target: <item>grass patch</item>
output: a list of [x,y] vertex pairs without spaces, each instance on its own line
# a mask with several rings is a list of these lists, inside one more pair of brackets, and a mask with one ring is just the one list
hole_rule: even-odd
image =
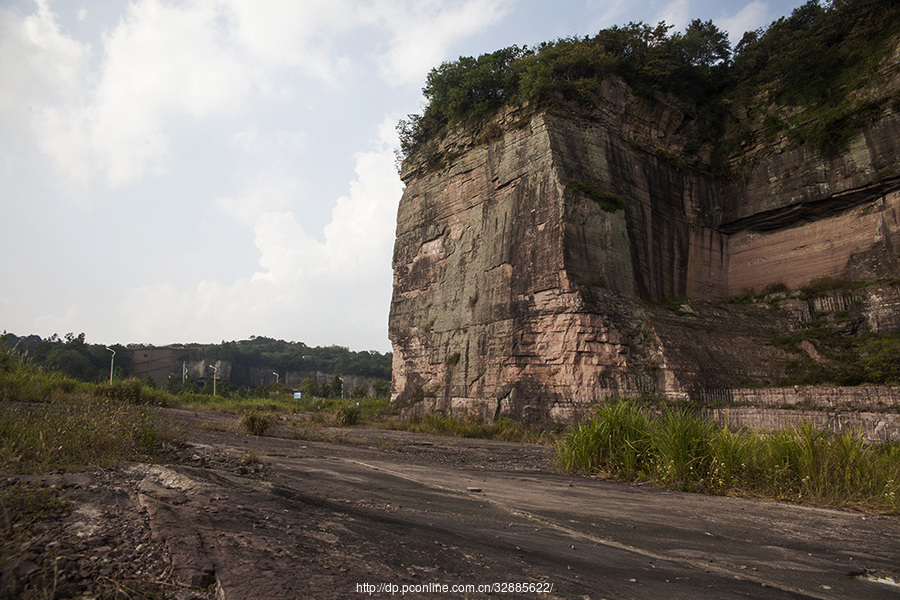
[[243,413],[238,421],[238,425],[242,430],[251,435],[258,436],[264,436],[275,421],[273,414],[252,408]]
[[340,399],[336,398],[310,398],[301,404],[301,411],[312,424],[328,425],[340,427],[346,427],[365,424],[374,425],[382,422],[389,417],[389,398]]
[[5,471],[20,473],[37,473],[56,469],[75,470],[90,467],[109,467],[125,461],[152,460],[162,447],[162,442],[173,437],[169,424],[148,408],[122,404],[109,399],[73,396],[70,400],[2,407],[0,415],[0,464]]
[[[785,377],[778,381],[780,386],[825,384],[851,386],[872,384],[879,385],[900,383],[900,334],[868,332],[852,336],[842,334],[823,324],[813,323],[806,328],[788,335],[779,335],[772,338],[775,345],[795,354],[796,358],[787,361],[785,365]],[[803,342],[811,343],[829,362],[822,364],[811,359],[800,347]]]
[[677,313],[684,314],[683,306],[690,303],[689,298],[683,297],[667,297],[656,302],[656,305],[664,309]]
[[348,427],[353,426],[359,423],[361,415],[360,407],[351,405],[349,406],[345,405],[337,408],[334,413],[332,419],[333,425],[339,427]]
[[853,288],[854,284],[848,280],[826,276],[822,276],[813,279],[799,288],[801,298],[806,299],[817,295],[842,291],[847,291]]
[[492,439],[528,443],[551,443],[555,434],[549,430],[540,430],[521,422],[502,417],[489,422],[486,422],[471,413],[460,416],[445,415],[438,413],[429,413],[387,423],[383,426],[392,429],[423,433],[469,438]]
[[[174,401],[179,407],[198,411],[207,410],[238,415],[237,429],[251,435],[265,435],[269,433],[278,415],[291,415],[290,422],[294,427],[310,428],[325,427],[351,427],[359,425],[380,426],[390,418],[388,409],[389,399],[379,398],[342,399],[338,398],[271,399],[247,398],[224,398],[193,394],[175,397]],[[204,426],[208,429],[230,431],[228,427],[210,423]]]
[[351,437],[340,431],[332,430],[319,427],[298,427],[288,436],[290,439],[348,445],[362,446],[368,444],[365,441]]
[[895,514],[900,512],[900,444],[869,444],[856,432],[848,431],[838,434],[822,431],[807,423],[775,432],[742,431],[734,433],[683,409],[667,409],[657,414],[635,401],[619,400],[599,408],[592,419],[578,426],[555,445],[556,462],[565,472],[606,477],[623,481],[652,481],[667,488],[685,491],[758,497],[836,507],[862,509]]
[[291,402],[285,398],[249,398],[237,396],[226,396],[194,393],[196,394],[184,394],[170,395],[170,406],[183,409],[201,411],[213,411],[231,414],[239,416],[250,410],[274,412],[290,412],[292,408]]
[[306,397],[298,399],[285,395],[266,398],[212,396],[205,394],[168,395],[167,406],[195,410],[207,410],[240,415],[252,410],[273,413],[291,413],[305,416],[308,420],[322,424],[330,422],[335,412],[345,407],[357,407],[359,411],[358,423],[382,420],[387,413],[390,398],[361,398],[357,399]]
[[43,372],[20,357],[3,352],[0,358],[0,430],[0,469],[14,473],[36,473],[57,469],[74,470],[92,467],[109,467],[125,461],[151,460],[162,452],[163,442],[174,440],[175,436],[171,425],[159,416],[141,391],[126,393],[127,399],[123,400],[119,392],[127,388],[81,383],[57,374]]

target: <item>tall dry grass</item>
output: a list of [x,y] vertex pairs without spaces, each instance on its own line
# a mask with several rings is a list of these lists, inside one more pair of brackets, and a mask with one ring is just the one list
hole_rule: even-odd
[[42,472],[57,469],[77,469],[93,467],[106,467],[126,461],[151,459],[160,452],[164,441],[174,441],[174,431],[168,422],[160,417],[153,406],[154,391],[135,383],[126,382],[98,385],[79,382],[54,373],[47,373],[29,363],[26,358],[4,350],[0,354],[0,469],[9,472]]

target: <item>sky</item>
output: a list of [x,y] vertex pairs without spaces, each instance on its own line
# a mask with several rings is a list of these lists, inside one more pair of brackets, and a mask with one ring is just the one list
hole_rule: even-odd
[[570,36],[586,36],[613,25],[664,21],[681,32],[693,18],[714,21],[736,44],[745,31],[765,26],[804,3],[800,0],[195,0],[0,0],[0,329],[19,335],[85,333],[88,343],[211,343],[265,336],[317,346],[340,345],[355,350],[390,351],[387,329],[392,283],[392,258],[397,208],[403,189],[396,166],[397,120],[423,109],[422,89],[429,71],[445,61]]

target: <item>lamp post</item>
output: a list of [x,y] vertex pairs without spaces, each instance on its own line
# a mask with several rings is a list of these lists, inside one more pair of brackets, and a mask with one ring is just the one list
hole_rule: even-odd
[[274,375],[275,375],[276,379],[275,384],[276,386],[278,384],[279,376],[280,378],[279,373],[275,372],[271,373]]
[[207,365],[214,370],[214,376],[213,381],[214,385],[213,390],[213,395],[215,398],[216,394],[216,387],[217,371],[217,367],[216,367],[212,365]]
[[110,370],[110,379],[109,381],[111,385],[113,382],[114,364],[114,360],[116,352],[112,348],[108,347],[105,348],[112,353],[111,357]]

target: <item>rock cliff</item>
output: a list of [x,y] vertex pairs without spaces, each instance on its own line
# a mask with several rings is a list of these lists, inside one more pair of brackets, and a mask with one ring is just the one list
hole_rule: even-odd
[[[733,177],[712,177],[703,158],[684,150],[693,127],[692,108],[670,97],[637,97],[623,81],[611,76],[603,83],[602,104],[593,112],[508,108],[480,127],[458,127],[405,161],[401,175],[406,185],[398,213],[390,335],[393,345],[393,397],[396,406],[408,411],[465,411],[537,420],[573,420],[590,403],[614,395],[653,395],[699,401],[718,390],[779,383],[795,355],[772,339],[802,325],[802,300],[785,293],[774,301],[745,304],[721,302],[755,289],[796,289],[817,278],[874,282],[900,278],[900,116],[891,102],[852,139],[845,153],[826,157],[785,137],[742,149],[729,159]],[[900,295],[898,286],[886,282],[873,290],[848,292],[862,330],[871,330],[880,313],[882,331],[900,331],[893,315]],[[761,130],[762,119],[748,113],[743,122]],[[892,84],[882,88],[885,99],[899,87]],[[898,81],[895,59],[887,75]]]

